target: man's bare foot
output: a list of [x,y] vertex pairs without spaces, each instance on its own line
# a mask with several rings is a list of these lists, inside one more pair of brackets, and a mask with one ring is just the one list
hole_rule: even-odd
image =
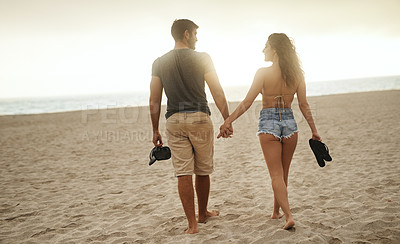
[[278,212],[279,213],[274,213],[271,215],[271,219],[279,219],[283,217],[285,215],[283,214],[282,214]]
[[194,234],[198,233],[198,231],[197,227],[195,228],[188,228],[185,230],[185,234]]
[[220,212],[217,210],[210,210],[212,211],[207,211],[206,214],[206,216],[200,216],[199,214],[198,223],[206,223],[207,219],[211,217],[219,216]]
[[291,218],[289,219],[287,219],[286,222],[285,226],[283,226],[284,231],[285,230],[288,230],[293,228],[295,224],[294,220]]

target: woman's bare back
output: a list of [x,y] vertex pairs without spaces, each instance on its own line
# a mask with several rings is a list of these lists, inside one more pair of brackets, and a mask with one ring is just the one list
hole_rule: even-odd
[[286,108],[290,108],[294,98],[294,94],[296,93],[298,84],[293,87],[288,87],[282,77],[280,68],[279,67],[271,67],[265,68],[264,79],[263,83],[262,94],[263,108],[280,108],[284,107]]

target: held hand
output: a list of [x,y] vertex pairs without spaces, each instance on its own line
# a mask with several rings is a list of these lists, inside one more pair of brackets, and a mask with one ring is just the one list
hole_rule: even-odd
[[230,132],[227,130],[223,131],[225,130],[221,129],[220,128],[220,132],[217,137],[218,138],[222,137],[223,138],[228,138],[232,137],[232,133],[228,133]]
[[223,125],[222,124],[220,128],[220,132],[217,137],[218,138],[222,137],[224,138],[228,138],[232,137],[233,131],[233,127],[231,123],[226,123],[226,121]]
[[156,131],[154,132],[153,133],[153,143],[155,147],[161,147],[163,145],[162,138],[159,132],[160,131]]
[[312,139],[315,140],[322,141],[322,139],[318,133],[319,132],[313,132],[312,135]]

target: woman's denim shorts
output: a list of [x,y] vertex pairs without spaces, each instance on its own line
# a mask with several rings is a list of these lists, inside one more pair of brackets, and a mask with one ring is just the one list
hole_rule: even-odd
[[273,135],[278,138],[282,141],[282,138],[287,138],[291,137],[294,133],[298,132],[297,122],[295,121],[292,109],[288,108],[265,108],[260,111],[259,125],[259,129],[257,135],[264,133]]

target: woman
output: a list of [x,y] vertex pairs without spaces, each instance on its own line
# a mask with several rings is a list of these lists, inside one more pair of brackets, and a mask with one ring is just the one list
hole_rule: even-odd
[[287,189],[289,168],[297,144],[298,136],[297,125],[291,109],[291,105],[294,98],[294,94],[297,94],[298,103],[301,111],[308,123],[312,133],[312,139],[321,141],[322,140],[317,131],[306,97],[306,87],[303,72],[293,44],[285,34],[279,33],[275,33],[270,35],[263,51],[265,55],[265,61],[272,61],[272,66],[260,69],[256,72],[253,83],[245,98],[231,115],[226,119],[224,123],[220,128],[220,133],[218,137],[228,137],[232,132],[232,122],[242,115],[251,105],[259,93],[262,93],[262,98],[263,108],[260,113],[258,136],[269,172],[274,193],[274,206],[271,219],[279,219],[284,215],[278,210],[281,208],[286,218],[286,222],[283,228],[287,230],[293,227],[295,223],[292,216],[289,206]]

